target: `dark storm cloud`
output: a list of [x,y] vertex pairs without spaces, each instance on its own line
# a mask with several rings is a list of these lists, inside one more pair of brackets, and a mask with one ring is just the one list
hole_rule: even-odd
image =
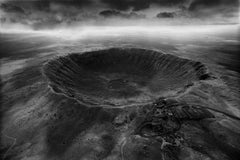
[[162,13],[158,13],[156,17],[159,18],[173,18],[177,15],[176,14],[175,12],[160,12]]
[[111,7],[115,9],[122,10],[126,10],[132,8],[136,11],[149,8],[151,4],[153,4],[161,6],[172,6],[181,4],[187,0],[100,0],[104,3],[107,4]]
[[76,7],[84,7],[90,5],[94,5],[98,3],[100,3],[109,7],[109,9],[124,10],[130,9],[131,8],[136,11],[144,9],[149,8],[151,4],[162,6],[171,6],[178,5],[183,3],[188,0],[5,0],[5,4],[6,3],[13,5],[31,6],[36,9],[45,10],[43,9],[48,9],[50,5],[54,3],[55,4],[63,5],[67,7],[69,6]]
[[[138,11],[142,11],[141,13],[145,14],[145,9],[154,9],[159,13],[157,17],[162,19],[163,17],[170,18],[187,17],[198,18],[215,16],[231,18],[237,15],[239,3],[238,0],[4,0],[0,1],[0,22],[6,22],[27,24],[33,26],[55,26],[61,24],[66,24],[68,25],[77,22],[82,22],[88,20],[95,20],[101,17],[109,18],[113,17],[117,17],[131,19],[145,18],[145,16],[138,13]],[[171,8],[176,10],[170,10],[162,10],[164,8]],[[157,15],[152,15],[153,18]],[[155,9],[159,8],[159,10]],[[102,13],[98,13],[102,11]]]
[[93,4],[91,0],[56,0],[6,0],[2,2],[1,7],[2,5],[22,8],[23,10],[25,9],[29,9],[44,10],[48,10],[51,6],[52,4],[61,5],[62,5],[66,7],[72,6],[73,7],[78,7],[78,8]]
[[138,14],[134,12],[126,13],[122,13],[121,11],[113,10],[104,10],[100,12],[99,15],[106,18],[116,18],[114,17],[119,18],[123,18],[132,19],[136,19],[145,18],[145,15],[141,14]]
[[193,11],[195,10],[207,8],[213,8],[223,6],[227,7],[231,6],[235,6],[238,7],[239,3],[239,1],[237,0],[194,0],[190,5],[189,10]]
[[235,18],[235,21],[237,21],[239,14],[238,16],[239,10],[239,1],[237,0],[194,0],[190,5],[188,9],[191,14],[195,17],[209,17],[207,18],[214,17],[219,17],[223,19],[227,19]]
[[[150,8],[152,6],[157,6],[162,8],[166,7],[179,8],[186,8],[189,13],[192,17],[199,18],[197,17],[209,18],[212,16],[219,16],[224,18],[237,16],[239,8],[239,1],[237,0],[101,0],[102,3],[107,4],[110,8],[120,10],[126,10],[131,9],[135,11],[137,11]],[[163,17],[170,17],[173,15],[165,14],[165,13],[161,16],[161,13],[159,16]],[[186,10],[183,10],[184,13],[186,13]]]
[[83,8],[87,6],[93,6],[100,3],[107,6],[109,9],[122,10],[132,9],[135,11],[137,11],[149,8],[152,4],[153,6],[170,7],[180,7],[186,4],[186,2],[190,2],[188,9],[191,11],[200,10],[206,8],[215,8],[221,6],[234,6],[238,7],[238,0],[6,0],[2,2],[1,8],[3,9],[7,12],[11,12],[15,10],[16,12],[23,11],[30,8],[32,9],[39,10],[49,10],[53,4],[63,6],[67,8],[70,7],[79,8]]
[[18,23],[30,25],[36,28],[41,28],[45,26],[47,27],[52,26],[56,26],[62,24],[69,24],[74,22],[88,19],[90,17],[90,13],[86,13],[82,10],[89,6],[93,5],[93,1],[89,0],[79,0],[81,1],[73,0],[23,0],[25,1],[17,0],[6,0],[0,3],[0,10],[4,14],[1,16],[0,14],[1,22],[12,23]]
[[8,12],[19,13],[23,14],[24,12],[24,10],[20,7],[14,5],[4,4],[4,3],[0,5],[0,7],[3,11]]

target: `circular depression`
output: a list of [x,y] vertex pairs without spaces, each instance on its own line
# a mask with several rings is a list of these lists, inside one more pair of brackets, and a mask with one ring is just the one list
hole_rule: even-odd
[[135,48],[113,48],[109,49],[87,52],[81,54],[75,53],[51,60],[43,66],[43,72],[49,82],[49,84],[54,91],[75,99],[81,103],[92,106],[113,107],[120,107],[136,105],[150,103],[160,97],[165,97],[171,94],[175,94],[196,81],[208,78],[207,69],[202,63],[185,59],[155,51]]

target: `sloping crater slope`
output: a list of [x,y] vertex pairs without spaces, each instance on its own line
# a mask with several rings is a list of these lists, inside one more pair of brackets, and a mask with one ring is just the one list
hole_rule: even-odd
[[151,103],[158,98],[176,94],[180,91],[189,86],[195,81],[204,80],[210,77],[205,66],[199,62],[192,61],[187,59],[180,58],[172,55],[150,50],[133,48],[112,48],[110,49],[86,52],[82,54],[76,53],[54,59],[46,63],[43,67],[43,73],[49,81],[50,86],[54,91],[75,99],[79,102],[91,106],[114,107],[120,107]]

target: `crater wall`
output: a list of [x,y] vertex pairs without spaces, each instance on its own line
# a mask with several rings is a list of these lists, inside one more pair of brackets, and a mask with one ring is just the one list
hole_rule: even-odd
[[135,105],[150,103],[160,97],[166,97],[170,95],[176,94],[180,91],[193,84],[193,82],[210,78],[206,68],[202,63],[155,51],[135,48],[110,48],[110,49],[87,52],[82,54],[78,53],[71,54],[51,60],[43,66],[43,72],[48,80],[51,87],[55,92],[74,98],[81,103],[91,106],[116,107],[130,106]]

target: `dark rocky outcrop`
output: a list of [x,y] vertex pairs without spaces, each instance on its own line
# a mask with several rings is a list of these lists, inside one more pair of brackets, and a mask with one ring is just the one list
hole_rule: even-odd
[[[177,160],[179,156],[181,148],[183,146],[185,138],[182,133],[182,125],[184,129],[187,123],[193,124],[193,126],[201,123],[198,122],[207,119],[209,121],[214,119],[211,118],[215,118],[213,114],[203,107],[187,105],[185,102],[174,99],[170,99],[160,98],[158,100],[151,104],[142,107],[139,111],[139,116],[143,118],[137,118],[136,121],[138,121],[132,136],[130,136],[128,140],[127,145],[134,145],[131,147],[125,145],[128,150],[125,150],[124,155],[129,154],[129,155],[133,152],[140,154],[139,152],[144,153],[140,156],[144,156],[149,159],[154,159]],[[158,153],[153,150],[149,151],[154,144],[154,148],[158,150]],[[131,159],[139,159],[139,157],[131,157]],[[158,158],[152,158],[156,156]],[[131,140],[134,139],[134,141]]]
[[177,131],[180,129],[181,125],[184,121],[191,121],[200,120],[208,118],[214,118],[214,115],[204,108],[193,106],[187,105],[189,104],[179,102],[173,99],[165,99],[161,98],[148,107],[148,112],[147,110],[145,114],[145,118],[141,125],[137,126],[136,133],[141,135],[145,137],[168,136],[172,135]]

